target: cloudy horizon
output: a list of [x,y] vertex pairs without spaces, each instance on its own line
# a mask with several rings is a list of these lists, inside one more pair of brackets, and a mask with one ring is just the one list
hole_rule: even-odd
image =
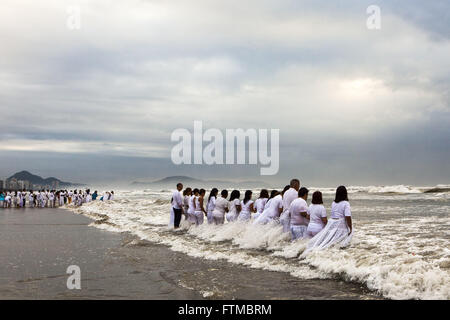
[[[425,185],[450,184],[450,28],[449,23],[450,3],[445,1],[246,1],[143,1],[133,0],[121,2],[104,0],[48,1],[2,1],[0,16],[2,47],[0,54],[0,110],[2,114],[0,137],[0,177],[6,177],[22,169],[45,177],[54,176],[66,181],[85,183],[111,183],[153,180],[173,175],[185,175],[202,179],[255,180],[283,183],[296,176],[308,185],[327,186],[339,184],[355,185],[396,184]],[[260,165],[174,165],[170,158],[172,132],[179,127],[192,131],[195,119],[203,121],[205,128],[230,129],[280,129],[280,167],[277,176],[260,176]],[[372,31],[366,27],[367,7],[374,4],[381,8],[381,29]],[[71,5],[80,9],[80,29],[70,29],[67,25]]]

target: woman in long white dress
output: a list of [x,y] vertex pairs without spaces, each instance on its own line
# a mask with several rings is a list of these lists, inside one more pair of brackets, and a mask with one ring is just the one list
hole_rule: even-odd
[[336,196],[331,208],[331,215],[326,226],[308,242],[307,247],[302,256],[304,256],[312,250],[321,250],[332,246],[345,247],[349,245],[353,235],[351,214],[351,210],[346,189],[345,186],[339,186],[336,191]]
[[306,237],[310,238],[314,237],[318,233],[325,227],[327,223],[327,219],[326,210],[323,205],[322,194],[320,191],[315,191],[313,194],[311,204],[308,210],[308,215],[309,221]]
[[255,214],[253,215],[253,219],[255,220],[261,215],[264,210],[264,209],[269,197],[269,194],[267,190],[266,189],[262,189],[260,193],[260,194],[259,198],[255,201],[254,206],[254,210]]
[[217,198],[216,202],[215,203],[215,207],[212,214],[213,214],[213,218],[214,224],[219,225],[224,223],[224,218],[227,211],[228,213],[229,203],[227,199],[228,195],[228,191],[226,190],[222,190],[221,193],[221,197]]
[[195,218],[195,223],[197,226],[203,224],[204,220],[204,216],[207,214],[205,209],[204,208],[204,197],[206,193],[205,189],[200,189],[197,197],[194,202],[195,208],[194,214]]
[[207,220],[208,224],[212,224],[213,222],[213,213],[215,206],[216,201],[218,192],[218,190],[217,188],[213,188],[210,193],[209,198],[208,196],[207,211]]
[[195,211],[195,202],[198,197],[199,193],[199,189],[195,188],[192,193],[194,193],[190,196],[189,200],[188,217],[189,222],[192,224],[196,224]]
[[253,204],[254,204],[253,200],[251,200],[252,195],[252,191],[248,189],[245,193],[244,198],[241,202],[241,210],[239,214],[238,219],[240,221],[248,221],[251,219],[251,215],[254,210]]
[[189,187],[183,191],[183,212],[185,216],[185,220],[187,220],[189,216],[188,214],[189,208],[189,201],[192,194],[192,189]]
[[283,205],[282,200],[282,196],[280,192],[276,190],[272,190],[271,194],[271,198],[268,201],[263,212],[260,215],[254,222],[254,224],[265,224],[270,222],[278,218],[281,213],[283,208],[282,205]]
[[230,196],[229,207],[229,211],[226,215],[226,217],[228,222],[232,222],[236,220],[241,210],[241,203],[239,199],[240,197],[240,192],[237,190],[233,190]]

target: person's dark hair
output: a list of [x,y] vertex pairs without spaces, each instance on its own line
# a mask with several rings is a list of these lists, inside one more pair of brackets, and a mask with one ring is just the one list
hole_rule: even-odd
[[348,197],[347,190],[345,186],[340,186],[336,189],[336,193],[334,202],[338,203],[342,201],[348,201]]
[[198,188],[194,188],[193,193],[196,194],[194,193],[199,193],[199,189]]
[[298,196],[301,197],[305,196],[304,195],[308,194],[309,190],[305,187],[301,187],[298,192]]
[[300,180],[298,179],[292,179],[290,182],[290,187],[295,187],[295,186],[297,183],[299,187],[300,185]]
[[312,200],[311,203],[314,204],[323,204],[322,195],[323,194],[319,191],[315,191],[312,196]]
[[286,185],[283,190],[282,193],[282,197],[286,191],[290,189],[290,186],[288,185]]
[[252,195],[252,191],[251,190],[247,190],[245,193],[243,203],[245,204],[250,200],[251,200]]
[[177,188],[181,186],[182,187],[183,186],[182,183],[177,183],[176,188],[177,186]]
[[221,195],[223,198],[227,198],[228,196],[228,190],[225,189],[221,191]]
[[230,197],[230,201],[233,201],[235,199],[239,199],[240,197],[240,192],[237,190],[233,190],[231,193]]
[[269,198],[269,194],[267,189],[262,189],[260,192],[260,194],[259,198]]
[[204,190],[203,188],[199,190],[199,194],[201,195],[206,193],[205,188]]
[[193,191],[192,190],[190,187],[187,187],[183,192],[183,196],[185,196],[189,193]]
[[279,194],[279,191],[275,190],[272,190],[270,195],[270,199],[273,198]]
[[213,188],[210,193],[208,199],[208,203],[211,199],[211,197],[213,197],[217,198],[218,190],[217,188]]

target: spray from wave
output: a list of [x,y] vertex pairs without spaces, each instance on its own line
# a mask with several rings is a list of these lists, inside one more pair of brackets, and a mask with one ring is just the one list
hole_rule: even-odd
[[[88,216],[95,220],[93,226],[115,232],[129,232],[144,240],[167,245],[172,250],[182,252],[191,256],[214,260],[224,259],[229,262],[244,265],[249,267],[288,273],[301,279],[328,278],[337,278],[364,284],[368,288],[388,298],[397,299],[450,299],[450,264],[449,235],[450,225],[448,199],[445,193],[410,192],[402,195],[397,193],[389,198],[390,206],[384,206],[372,192],[371,186],[363,191],[354,192],[352,206],[353,210],[355,235],[351,246],[345,250],[334,248],[309,254],[304,258],[299,258],[306,246],[306,240],[291,242],[289,234],[283,233],[280,225],[256,225],[241,222],[229,223],[219,226],[205,224],[198,227],[191,227],[184,221],[180,230],[174,231],[167,227],[171,192],[146,190],[142,191],[119,191],[116,200],[108,202],[96,201],[71,210]],[[396,187],[377,189],[388,193],[392,190],[400,190]]]

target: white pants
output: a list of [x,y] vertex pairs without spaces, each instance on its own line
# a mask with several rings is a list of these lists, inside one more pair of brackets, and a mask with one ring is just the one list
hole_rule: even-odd
[[303,225],[291,225],[290,228],[291,233],[292,237],[292,240],[296,240],[297,239],[306,237],[306,234],[307,226]]
[[316,223],[309,223],[307,230],[307,236],[308,238],[312,238],[324,228],[324,226]]

